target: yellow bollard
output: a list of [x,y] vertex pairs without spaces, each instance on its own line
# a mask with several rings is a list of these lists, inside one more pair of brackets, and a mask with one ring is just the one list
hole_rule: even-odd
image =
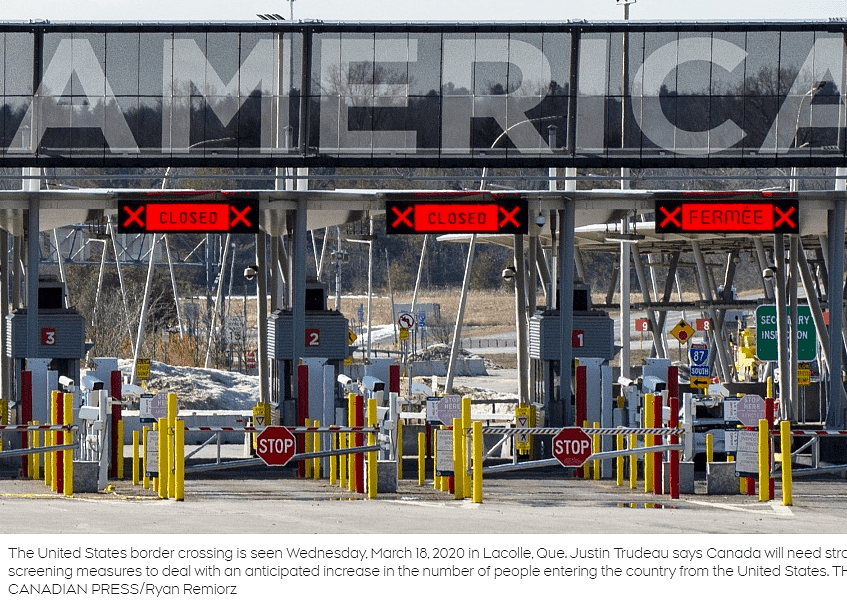
[[168,482],[165,489],[166,493],[166,498],[174,498],[176,493],[176,480],[174,472],[176,461],[175,445],[174,440],[176,426],[177,408],[177,397],[175,393],[168,393],[167,398],[168,412],[166,434],[166,452],[168,457],[167,472]]
[[440,477],[438,476],[436,467],[437,465],[437,441],[438,433],[439,429],[433,428],[432,431],[433,442],[432,447],[432,466],[433,482],[433,486],[435,490],[441,490]]
[[403,456],[404,452],[403,445],[403,424],[398,413],[397,436],[397,474],[398,482],[404,478],[403,467]]
[[[30,477],[33,479],[39,479],[40,475],[40,453],[34,453],[29,456],[28,467],[30,471]],[[31,436],[30,447],[34,449],[40,446],[40,432],[36,430],[31,432]],[[39,421],[32,421],[32,425],[39,425]]]
[[[34,479],[35,477],[33,473],[33,463],[32,458],[36,455],[29,455],[26,465],[27,465],[27,469],[25,477],[29,478]],[[26,430],[25,433],[27,440],[26,444],[27,448],[33,448],[33,430]],[[31,421],[24,425],[30,426],[35,425],[35,422]]]
[[[367,459],[368,461],[367,488],[368,498],[373,499],[377,498],[378,479],[377,451],[369,451]],[[367,418],[369,428],[377,428],[377,398],[368,399]],[[371,431],[368,435],[368,446],[372,446],[376,445],[376,434]]]
[[150,478],[147,470],[146,457],[148,449],[148,434],[150,430],[150,426],[142,426],[141,447],[141,468],[142,486],[145,490],[150,488]]
[[159,448],[158,469],[158,498],[165,499],[168,495],[168,486],[167,484],[169,471],[167,445],[167,418],[158,418],[158,443]]
[[[312,460],[313,464],[312,469],[314,480],[320,479],[321,469],[321,457],[316,457]],[[316,431],[313,435],[313,452],[318,453],[321,449],[320,433]],[[320,427],[320,421],[315,419],[312,426],[316,429]]]
[[[158,456],[159,448],[159,443],[157,442],[155,446],[151,446],[150,453],[156,457],[156,469],[153,473],[157,474],[150,479],[150,489],[158,493],[159,489],[159,479],[158,474],[160,469]],[[159,425],[158,420],[154,420],[151,430],[157,433],[156,441],[160,441],[159,432]]]
[[[68,449],[64,451],[63,468],[63,492],[66,497],[73,497],[73,451]],[[66,392],[64,396],[63,417],[63,422],[68,425],[73,424],[73,395]],[[73,431],[67,430],[65,440],[66,444],[73,441]]]
[[[312,433],[307,431],[304,435],[305,447],[304,452],[308,454],[313,452],[313,437]],[[304,477],[308,479],[312,478],[312,476],[314,461],[306,459],[308,460],[304,460]],[[307,430],[312,427],[312,420],[306,417],[304,426]]]
[[[347,478],[348,489],[352,492],[356,492],[356,486],[355,455],[349,454],[347,458],[348,477]],[[348,393],[348,426],[352,427],[357,425],[356,422],[355,407],[356,393]],[[351,432],[347,434],[347,443],[346,448],[350,448],[355,447],[355,434]]]
[[[634,454],[630,456],[630,470],[629,477],[631,489],[637,489],[638,460],[638,456]],[[637,446],[637,435],[633,434],[630,434],[629,439],[629,448],[634,450]]]
[[0,425],[8,425],[9,420],[8,415],[8,401],[4,399],[0,399]]
[[768,376],[766,380],[766,398],[774,398],[773,385],[774,383],[773,376]]
[[[624,456],[618,456],[616,463],[616,482],[617,486],[623,486],[624,480]],[[624,450],[624,434],[616,434],[616,447],[619,452]]]
[[[57,472],[58,462],[58,455],[56,450],[49,453],[50,471],[50,489],[55,492],[58,492],[58,476]],[[51,391],[50,411],[48,423],[55,425],[57,413],[58,391]],[[51,445],[56,445],[58,440],[58,431],[52,431],[51,440]]]
[[792,490],[793,483],[792,479],[791,438],[789,421],[780,421],[780,446],[782,457],[781,467],[782,479],[782,488],[783,506],[789,506],[793,505]]
[[184,501],[185,492],[184,488],[185,466],[185,424],[184,420],[176,420],[174,432],[174,454],[175,458],[174,475],[175,484],[174,489],[174,499],[177,501]]
[[123,445],[124,437],[124,423],[122,418],[117,423],[117,457],[116,476],[118,480],[124,480],[124,443]]
[[[46,486],[50,487],[52,482],[52,452],[45,452],[43,455],[43,470],[44,482]],[[44,436],[44,446],[47,447],[54,445],[53,431],[45,431]]]
[[[335,485],[337,481],[337,473],[338,475],[337,467],[338,465],[337,460],[337,456],[333,455],[329,455],[329,481],[331,485]],[[337,440],[336,433],[330,432],[329,436],[330,444],[330,450],[333,451],[337,450]]]
[[462,418],[453,418],[453,462],[454,484],[454,499],[464,499],[464,484],[466,468],[465,469],[464,454],[462,444]]
[[132,481],[133,485],[139,485],[139,432],[136,430],[132,430]]
[[[646,453],[643,455],[644,487],[644,492],[648,493],[653,492],[653,468],[652,453]],[[654,404],[654,395],[649,393],[645,395],[644,428],[653,428]],[[649,443],[650,437],[645,434],[644,441],[645,448]]]
[[713,434],[707,432],[706,437],[706,459],[707,463],[712,463],[714,459],[714,455],[713,448],[714,450],[713,439]]
[[482,503],[483,499],[482,480],[483,482],[483,444],[482,423],[478,421],[472,422],[472,432],[473,462],[472,466],[473,472],[473,485],[472,501],[475,503]]
[[[472,425],[471,420],[471,399],[468,397],[462,397],[462,437],[461,435],[463,457],[469,452],[470,448],[469,442],[470,430]],[[464,478],[463,486],[464,498],[471,497],[471,475],[467,469],[463,472]],[[466,457],[466,466],[469,458]]]
[[769,448],[769,433],[768,422],[765,418],[758,421],[758,461],[759,501],[769,501],[769,496],[770,465]]
[[[601,452],[601,435],[595,433],[592,437],[592,452],[597,453]],[[600,460],[593,460],[593,472],[594,480],[600,480],[601,474]],[[599,429],[600,425],[597,421],[592,424],[595,429]]]
[[425,451],[426,437],[425,432],[418,432],[418,486],[425,486]]
[[[347,454],[339,454],[339,485],[342,489],[346,489],[348,484],[348,462],[350,459]],[[340,450],[345,450],[347,447],[347,433],[339,433],[338,437]]]

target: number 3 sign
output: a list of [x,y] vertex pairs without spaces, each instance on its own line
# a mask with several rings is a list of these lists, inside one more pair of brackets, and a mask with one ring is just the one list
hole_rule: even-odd
[[56,333],[55,328],[42,328],[41,333],[41,344],[47,346],[51,346],[56,344]]

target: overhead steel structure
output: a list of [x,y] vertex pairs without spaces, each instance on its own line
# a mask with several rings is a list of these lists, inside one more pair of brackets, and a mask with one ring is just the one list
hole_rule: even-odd
[[[25,190],[0,195],[0,269],[8,275],[6,231],[15,236],[98,217],[131,191],[57,193],[37,190],[40,167],[116,169],[186,166],[278,169],[278,191],[260,192],[263,232],[275,237],[287,230],[293,237],[289,281],[295,331],[302,330],[306,230],[383,209],[384,198],[375,193],[320,193],[303,191],[303,169],[311,167],[650,168],[847,168],[845,124],[845,22],[717,23],[300,23],[262,21],[251,23],[0,23],[0,54],[4,67],[0,90],[0,167],[24,168]],[[556,191],[549,193],[516,193],[541,210],[556,211],[558,256],[554,279],[558,280],[564,336],[571,327],[574,231],[581,223],[601,223],[656,210],[648,194]],[[837,192],[797,192],[801,215],[826,226],[814,232],[828,236],[829,291],[843,290],[845,172],[839,171]],[[791,252],[785,268],[784,233],[774,232],[777,302],[795,307],[784,273],[798,264],[796,234],[789,234]],[[830,296],[830,332],[842,331],[843,295]],[[843,337],[832,335],[829,361],[834,374],[841,374]],[[832,402],[826,425],[844,427],[845,404]],[[16,241],[12,251],[37,257],[36,235]],[[28,262],[27,299],[35,296],[38,278],[37,260]],[[29,345],[37,345],[37,311],[29,311]],[[839,376],[832,378],[832,400],[844,396]],[[784,317],[779,328],[781,347],[791,345]],[[275,283],[283,269],[273,264],[262,270]],[[562,344],[561,365],[571,364],[571,350]],[[210,192],[197,198],[234,197],[232,192]],[[9,307],[8,285],[1,285],[0,298]],[[302,338],[295,337],[295,356],[302,356]],[[157,191],[161,198],[175,198],[176,191]],[[257,249],[264,249],[265,235],[257,236]]]

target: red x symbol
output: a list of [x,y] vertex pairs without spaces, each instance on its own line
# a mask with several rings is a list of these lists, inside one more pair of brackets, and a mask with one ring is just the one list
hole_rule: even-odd
[[414,229],[412,222],[407,218],[412,212],[414,207],[410,206],[406,207],[402,212],[398,207],[392,205],[392,209],[396,216],[397,217],[393,223],[391,228],[395,229],[402,224],[403,224],[412,229]]
[[668,209],[663,206],[659,207],[665,217],[661,223],[660,222],[660,227],[663,228],[667,226],[669,222],[681,229],[682,225],[676,217],[677,213],[681,213],[681,206],[677,206],[672,212],[669,212]]
[[243,211],[240,211],[233,206],[230,207],[234,216],[233,220],[231,221],[230,228],[234,228],[239,222],[243,222],[245,227],[249,228],[253,225],[246,218],[246,214],[249,212],[251,207],[249,206],[244,207]]
[[781,224],[785,223],[787,227],[793,228],[797,227],[795,221],[789,218],[795,210],[795,207],[791,206],[784,213],[778,206],[774,206],[774,211],[779,217],[774,225],[775,228],[780,226]]
[[507,211],[504,207],[500,206],[499,208],[503,215],[503,218],[499,225],[499,228],[503,228],[507,223],[511,222],[516,228],[520,228],[520,223],[514,218],[518,213],[520,209],[520,206],[515,206],[511,212]]
[[128,228],[132,226],[133,222],[137,223],[140,228],[145,228],[145,224],[138,216],[144,211],[145,205],[140,205],[137,209],[137,211],[133,211],[130,207],[125,205],[124,207],[128,215],[128,216],[123,225],[124,228]]

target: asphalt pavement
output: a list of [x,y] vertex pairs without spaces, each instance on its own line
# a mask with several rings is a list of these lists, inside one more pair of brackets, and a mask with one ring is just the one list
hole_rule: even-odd
[[9,467],[0,471],[0,531],[7,533],[160,533],[164,534],[313,533],[647,533],[847,533],[847,480],[840,478],[795,482],[792,506],[783,506],[778,481],[775,501],[761,502],[755,497],[740,495],[717,496],[705,494],[705,482],[697,481],[694,494],[675,499],[615,485],[609,480],[592,481],[571,477],[563,467],[489,475],[485,478],[482,504],[434,490],[431,479],[419,487],[414,460],[407,458],[405,476],[395,493],[381,494],[374,501],[323,480],[297,478],[293,467],[269,468],[265,466],[190,475],[185,482],[185,501],[159,499],[155,493],[125,481],[113,481],[111,490],[64,497],[49,491],[43,482],[17,478]]

